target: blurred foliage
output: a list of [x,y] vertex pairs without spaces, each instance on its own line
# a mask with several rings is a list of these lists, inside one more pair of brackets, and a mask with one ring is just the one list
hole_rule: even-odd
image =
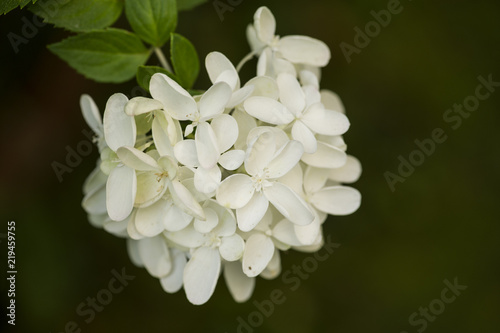
[[[82,92],[91,94],[103,111],[108,96],[119,91],[131,96],[141,92],[133,82],[121,85],[99,84],[83,78],[49,52],[44,46],[60,39],[68,33],[37,25],[26,29],[26,22],[33,22],[33,14],[17,9],[0,18],[2,36],[0,90],[2,103],[0,141],[2,155],[0,203],[3,234],[8,220],[17,221],[17,332],[63,332],[67,322],[74,321],[85,332],[237,332],[238,317],[246,318],[256,309],[252,301],[265,301],[274,289],[282,290],[286,299],[254,332],[328,332],[355,333],[418,332],[408,321],[409,316],[441,295],[443,280],[456,278],[469,287],[428,326],[425,332],[497,332],[500,328],[500,299],[499,274],[497,169],[500,159],[497,151],[500,91],[493,94],[455,131],[442,120],[445,111],[474,93],[480,75],[500,80],[500,42],[499,25],[500,3],[496,1],[403,1],[403,9],[348,65],[339,46],[342,42],[353,44],[354,29],[374,20],[369,12],[387,8],[387,0],[244,1],[224,13],[222,22],[211,1],[192,11],[180,13],[178,32],[193,42],[202,60],[209,51],[222,51],[236,64],[248,51],[244,31],[258,5],[268,5],[277,17],[279,35],[300,34],[323,39],[332,49],[333,59],[323,74],[322,86],[336,91],[342,97],[352,126],[346,137],[349,152],[363,161],[364,174],[354,186],[363,193],[363,204],[355,215],[329,218],[324,233],[342,245],[293,291],[279,278],[270,282],[259,278],[253,298],[245,304],[234,304],[222,279],[209,303],[199,308],[188,303],[182,291],[172,296],[163,292],[158,281],[132,265],[126,253],[125,242],[90,226],[80,205],[82,183],[95,165],[96,150],[59,183],[50,163],[65,161],[68,146],[74,149],[85,137],[81,131],[86,128],[77,103]],[[383,176],[385,171],[397,172],[399,154],[406,158],[416,147],[414,140],[429,138],[434,128],[442,128],[449,138],[392,193]],[[88,324],[76,312],[77,306],[107,286],[113,269],[122,270],[137,277]],[[309,255],[291,251],[281,257],[284,271],[301,262]],[[194,89],[206,88],[210,80],[203,69]],[[24,38],[16,54],[9,41],[13,33]],[[249,79],[256,61],[245,66],[241,77]],[[117,26],[128,28],[122,18]],[[6,253],[4,242],[0,243],[2,253]]]

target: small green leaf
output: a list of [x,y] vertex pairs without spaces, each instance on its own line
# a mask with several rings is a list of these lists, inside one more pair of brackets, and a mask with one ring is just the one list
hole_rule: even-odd
[[161,67],[153,66],[139,66],[136,77],[138,84],[145,90],[149,92],[149,86],[151,78],[154,74],[158,73],[162,73],[168,76],[177,82],[177,79],[174,74],[173,74],[169,72],[165,69]]
[[193,85],[197,78],[199,73],[200,65],[199,59],[196,51],[192,43],[184,37],[178,34],[173,33],[171,39],[171,59],[174,70],[180,84],[186,89],[190,89]]
[[22,8],[29,4],[30,2],[34,4],[37,0],[1,0],[0,3],[0,14],[5,14],[9,12],[19,6]]
[[119,0],[71,0],[71,1],[40,0],[29,9],[35,14],[43,18],[45,22],[50,23],[56,26],[77,32],[83,32],[95,29],[101,29],[111,26],[120,16],[123,9],[123,2]]
[[177,5],[178,11],[190,10],[198,6],[207,2],[207,0],[177,0]]
[[150,52],[136,35],[124,30],[110,28],[105,30],[98,30],[87,33],[76,35],[55,44],[49,45],[49,49],[86,77],[101,82],[109,82],[118,83],[126,81],[135,76],[138,66],[143,65],[149,57]]
[[127,18],[132,28],[136,33],[140,37],[146,42],[154,46],[161,47],[168,41],[171,33],[175,31],[177,24],[177,11],[176,0],[125,0],[125,10]]

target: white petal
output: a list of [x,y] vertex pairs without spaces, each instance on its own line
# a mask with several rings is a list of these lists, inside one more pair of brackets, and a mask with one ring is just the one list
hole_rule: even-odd
[[343,114],[337,111],[328,110],[323,108],[322,104],[318,103],[310,106],[306,111],[301,119],[307,126],[317,133],[330,136],[341,135],[345,133],[349,129],[350,125],[348,118]]
[[218,149],[221,153],[226,151],[232,147],[236,141],[238,137],[238,124],[236,120],[231,116],[226,114],[222,114],[214,118],[211,123],[211,126],[217,139]]
[[142,267],[144,266],[141,258],[139,252],[138,245],[138,241],[130,239],[127,239],[127,251],[132,262],[132,263],[138,267]]
[[102,226],[105,231],[118,237],[125,238],[129,238],[128,231],[128,225],[130,222],[130,218],[132,218],[134,214],[133,212],[129,218],[122,221],[114,221],[110,220],[106,213],[106,219],[103,223]]
[[182,184],[178,181],[170,182],[171,186],[169,186],[171,194],[177,206],[187,213],[198,219],[206,219],[202,208],[193,196],[193,194]]
[[248,85],[238,90],[233,93],[231,98],[226,107],[227,108],[231,109],[242,103],[249,97],[253,94],[255,87],[251,85]]
[[261,193],[255,192],[251,200],[243,207],[236,210],[237,220],[239,229],[245,232],[252,230],[261,220],[265,214],[269,206],[269,202],[267,198]]
[[311,167],[307,167],[304,176],[304,188],[307,193],[313,193],[318,191],[324,187],[327,181],[330,170],[328,169],[323,169]]
[[311,86],[317,89],[319,89],[319,81],[317,76],[312,72],[308,70],[303,70],[299,72],[300,80],[303,86]]
[[247,172],[251,175],[255,175],[260,172],[266,167],[267,167],[273,158],[276,151],[276,144],[274,132],[266,131],[261,133],[251,145],[247,151],[247,155],[245,159],[245,168]]
[[206,303],[212,295],[215,289],[219,275],[221,263],[219,252],[216,248],[201,247],[194,252],[192,257],[186,265],[184,271],[184,275],[183,279],[185,292],[188,299],[192,304],[199,305]]
[[295,224],[306,225],[313,221],[314,217],[306,203],[298,195],[285,185],[277,182],[271,186],[264,189],[264,194],[277,210],[286,218]]
[[97,166],[89,175],[86,179],[83,186],[83,193],[86,194],[104,185],[106,182],[108,176],[102,172],[102,171],[99,165],[100,164],[100,160],[98,160]]
[[195,230],[199,231],[198,232],[206,234],[213,230],[218,224],[219,222],[219,218],[217,214],[214,210],[207,207],[208,208],[204,208],[206,219],[205,221],[195,219],[194,226]]
[[353,213],[359,208],[361,201],[361,194],[355,188],[340,186],[334,186],[325,188],[315,193],[311,197],[310,202],[318,209],[332,215],[348,215]]
[[198,160],[203,168],[209,169],[213,167],[217,164],[217,161],[220,156],[220,152],[218,148],[217,138],[211,126],[205,122],[201,122],[198,126],[195,136],[195,142],[198,158]]
[[178,291],[182,288],[183,282],[183,274],[185,266],[187,262],[186,254],[179,250],[175,248],[171,250],[172,264],[172,270],[167,276],[160,279],[161,286],[164,290],[169,293],[174,293]]
[[362,169],[361,164],[358,159],[352,156],[348,155],[345,165],[339,168],[331,169],[329,175],[329,177],[331,180],[343,183],[352,183],[357,181],[362,173]]
[[275,226],[272,231],[272,236],[281,242],[288,245],[293,246],[298,246],[303,245],[296,236],[294,226],[296,225],[285,219],[284,219]]
[[302,245],[313,245],[321,233],[321,220],[315,210],[314,212],[315,218],[311,224],[304,226],[294,225],[295,234],[297,238]]
[[195,186],[198,191],[206,194],[213,193],[217,189],[220,184],[222,176],[221,171],[217,165],[209,169],[205,169],[201,167],[197,168],[195,172],[194,181]]
[[201,246],[205,243],[206,239],[205,235],[199,232],[194,229],[193,225],[190,225],[185,228],[181,230],[175,232],[171,232],[165,233],[165,236],[171,241],[175,243],[180,246],[193,249],[197,248]]
[[244,112],[237,109],[232,114],[233,118],[237,121],[238,125],[238,134],[239,132],[238,138],[235,144],[235,148],[245,150],[247,145],[246,144],[248,134],[253,128],[257,127],[256,119]]
[[237,169],[243,164],[245,157],[245,152],[242,150],[231,150],[221,155],[221,156],[218,161],[219,164],[226,170],[232,171]]
[[252,197],[254,192],[254,189],[252,181],[250,177],[246,175],[240,174],[236,174],[228,177],[222,182],[217,190],[216,197],[220,205],[233,209],[244,207],[248,203]]
[[304,152],[311,154],[317,151],[317,141],[314,135],[311,131],[301,120],[296,120],[292,128],[292,135],[293,139],[299,141],[303,146]]
[[240,259],[243,255],[245,247],[245,243],[243,239],[237,234],[233,234],[232,236],[224,237],[222,239],[221,244],[219,248],[220,254],[222,258],[228,261],[235,261]]
[[153,98],[159,101],[163,104],[164,108],[174,119],[183,120],[193,119],[198,112],[198,108],[194,99],[177,83],[165,75],[160,73],[157,73],[152,76],[150,86],[150,91]]
[[269,77],[265,76],[259,76],[253,78],[246,83],[245,86],[251,85],[255,87],[252,96],[268,97],[275,100],[279,99],[279,91],[278,86],[275,80]]
[[87,193],[84,198],[82,202],[82,206],[88,214],[99,215],[107,213],[106,204],[106,188],[104,184],[98,187]]
[[163,196],[167,189],[167,184],[168,178],[164,177],[160,177],[157,173],[149,172],[138,172],[137,175],[137,192],[134,203],[136,207],[146,207],[156,202]]
[[280,125],[290,124],[289,123],[294,120],[293,114],[281,103],[271,98],[265,97],[255,96],[247,99],[244,103],[244,107],[247,113],[260,120],[271,124]]
[[155,146],[161,156],[174,156],[173,148],[167,129],[162,126],[160,121],[158,117],[155,117],[152,124],[152,133]]
[[290,74],[286,73],[281,73],[277,79],[277,83],[279,88],[280,100],[295,116],[301,114],[305,107],[305,96],[303,91],[296,77]]
[[252,50],[252,51],[256,51],[261,49],[266,45],[258,38],[256,30],[252,23],[247,26],[246,32],[246,36]]
[[102,136],[103,134],[103,126],[101,116],[98,108],[93,99],[89,95],[83,94],[80,99],[80,105],[83,116],[86,122],[89,126],[97,135]]
[[108,100],[104,114],[103,124],[106,143],[115,152],[120,146],[134,146],[136,138],[136,126],[134,118],[125,114],[125,106],[129,99],[123,94],[114,94]]
[[161,233],[164,229],[163,217],[166,213],[170,207],[169,203],[164,200],[160,200],[152,205],[147,207],[138,209],[135,218],[135,226],[137,231],[141,234],[147,237],[153,237]]
[[263,278],[270,280],[276,278],[281,272],[281,265],[280,252],[276,247],[273,255],[269,263],[265,269],[264,269],[260,275]]
[[341,100],[337,94],[329,90],[321,90],[321,101],[324,105],[326,109],[337,111],[341,113],[345,114],[345,109],[343,104]]
[[[126,221],[127,221],[126,230],[127,234],[131,239],[138,240],[146,238],[146,237],[139,233],[135,227],[135,218],[137,211],[138,210],[133,210],[132,213],[129,218],[123,221],[117,223],[122,223]],[[108,229],[113,229],[113,231],[117,229],[117,228],[121,228],[123,226],[118,226],[115,222],[114,225],[110,224],[109,225]]]
[[226,283],[231,294],[236,302],[242,303],[248,300],[251,296],[253,292],[255,285],[255,278],[250,278],[243,273],[241,264],[238,260],[234,262],[226,262],[224,265],[224,275]]
[[312,154],[303,154],[302,161],[311,166],[322,168],[337,168],[343,166],[346,162],[347,157],[344,151],[336,147],[320,142],[318,142],[318,147],[316,152]]
[[268,264],[272,257],[274,253],[274,245],[272,241],[269,237],[261,233],[257,233],[250,236],[246,242],[245,249],[242,262],[243,272],[249,277],[254,277],[260,274],[265,268]]
[[225,73],[229,73],[231,74],[223,81],[229,84],[232,90],[238,89],[240,84],[239,80],[239,76],[234,66],[231,62],[226,56],[219,52],[212,52],[207,55],[205,62],[205,66],[211,81],[214,84],[221,79],[221,74]]
[[297,141],[291,140],[281,149],[276,154],[272,161],[268,165],[268,174],[270,178],[278,178],[283,176],[291,170],[300,160],[303,154],[303,148],[301,143]]
[[254,15],[254,25],[258,36],[261,41],[267,44],[271,42],[274,37],[275,33],[276,26],[276,22],[274,17],[270,10],[266,7],[260,7]]
[[130,116],[135,116],[151,112],[157,110],[163,109],[163,104],[160,102],[154,99],[142,97],[136,97],[127,102],[125,109],[125,113]]
[[174,154],[177,160],[184,165],[191,167],[195,167],[199,165],[198,157],[197,153],[196,144],[194,140],[184,140],[177,143],[174,148]]
[[221,114],[224,110],[232,95],[232,90],[228,84],[224,82],[220,82],[213,85],[202,97],[199,103],[200,114],[201,116],[200,120],[207,120],[212,118],[217,115]]
[[170,207],[166,213],[163,218],[163,223],[165,230],[173,232],[181,230],[187,227],[194,218],[190,215],[189,215],[184,212],[178,207],[171,202]]
[[159,171],[159,166],[155,159],[143,152],[131,147],[121,147],[117,149],[117,155],[124,164],[129,167],[138,171]]
[[293,168],[282,177],[279,178],[278,181],[286,185],[296,193],[300,195],[304,195],[303,183],[303,179],[304,175],[300,163],[297,163],[294,168]]
[[106,205],[108,213],[111,219],[115,221],[121,221],[128,217],[132,211],[137,190],[137,180],[135,170],[125,166],[118,166],[111,172],[107,181],[106,190]]
[[279,40],[277,47],[284,58],[294,63],[298,63],[311,65],[321,67],[327,66],[331,56],[330,50],[326,44],[319,40],[304,36],[285,36]]
[[153,276],[159,278],[163,277],[169,274],[171,270],[172,266],[169,250],[167,246],[166,242],[162,236],[158,236],[150,238],[145,238],[138,241],[138,248],[141,259],[149,273]]

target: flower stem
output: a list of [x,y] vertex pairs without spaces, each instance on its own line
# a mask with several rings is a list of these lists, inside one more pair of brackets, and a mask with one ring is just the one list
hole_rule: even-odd
[[239,73],[242,67],[249,61],[257,54],[263,50],[263,48],[257,50],[255,50],[245,56],[239,63],[236,68],[237,72]]
[[173,73],[173,71],[165,56],[160,48],[156,47],[157,48],[154,48],[155,53],[161,64],[166,70],[172,73]]

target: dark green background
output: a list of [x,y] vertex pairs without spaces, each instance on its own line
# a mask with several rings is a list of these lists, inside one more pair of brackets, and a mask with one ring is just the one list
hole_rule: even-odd
[[[339,47],[340,42],[353,43],[355,26],[362,28],[371,20],[370,11],[385,9],[388,1],[269,0],[265,2],[247,0],[225,15],[222,23],[211,2],[193,11],[181,14],[178,32],[192,40],[203,59],[210,50],[222,51],[236,64],[248,51],[244,30],[258,6],[267,4],[278,20],[278,35],[301,34],[323,39],[332,49],[332,60],[324,72],[322,86],[334,90],[343,98],[352,127],[345,137],[351,153],[362,161],[364,172],[356,186],[364,196],[360,210],[351,216],[330,218],[323,231],[342,246],[293,292],[280,278],[269,282],[259,278],[253,298],[245,304],[235,304],[222,279],[208,304],[193,307],[182,292],[169,296],[145,270],[134,267],[127,256],[124,241],[90,226],[80,205],[82,197],[81,185],[95,164],[96,151],[59,183],[50,165],[54,161],[64,163],[67,146],[74,148],[85,138],[81,131],[86,128],[77,103],[82,92],[92,94],[102,111],[110,93],[123,92],[130,96],[136,82],[120,85],[100,84],[84,79],[44,48],[46,44],[60,40],[67,33],[45,26],[15,55],[6,37],[8,32],[21,33],[24,17],[32,21],[32,13],[17,10],[0,19],[1,45],[0,103],[1,149],[0,233],[5,233],[7,220],[17,221],[17,324],[15,332],[62,332],[67,321],[75,321],[84,332],[236,332],[238,315],[245,318],[256,309],[252,302],[266,300],[273,289],[283,290],[286,299],[254,332],[295,332],[384,333],[417,332],[417,327],[409,325],[408,316],[440,296],[447,278],[469,287],[428,326],[425,332],[498,332],[500,328],[498,181],[498,158],[500,90],[494,93],[455,131],[442,120],[445,111],[474,93],[479,74],[500,81],[499,1],[402,1],[404,10],[348,64]],[[434,128],[442,128],[449,138],[392,193],[383,176],[386,171],[397,173],[399,155],[406,157],[416,148],[414,140],[428,138]],[[137,276],[89,325],[75,311],[78,304],[107,286],[113,268]],[[282,255],[284,271],[309,256],[291,251]],[[206,88],[209,80],[203,70],[196,87]],[[254,61],[241,73],[244,79],[251,77]],[[5,259],[5,239],[0,246]],[[2,275],[7,260],[2,259]]]

